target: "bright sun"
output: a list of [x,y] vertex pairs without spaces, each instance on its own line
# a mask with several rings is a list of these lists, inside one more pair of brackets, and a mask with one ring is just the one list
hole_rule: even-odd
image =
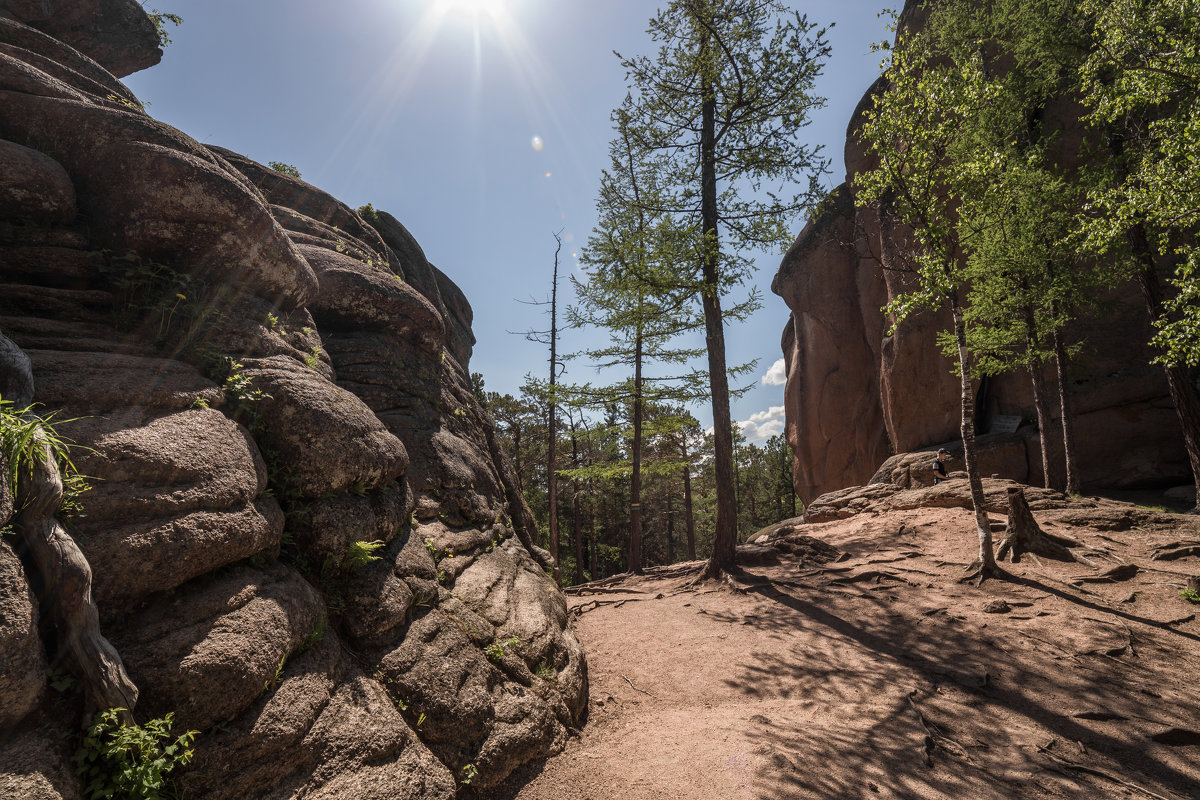
[[476,17],[486,15],[494,18],[500,16],[504,13],[506,4],[505,0],[434,0],[433,5],[434,14],[443,15],[451,13],[463,16]]

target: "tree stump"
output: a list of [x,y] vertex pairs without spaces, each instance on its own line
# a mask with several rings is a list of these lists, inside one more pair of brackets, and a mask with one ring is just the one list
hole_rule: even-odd
[[1024,552],[1033,553],[1057,560],[1072,562],[1076,560],[1067,546],[1079,543],[1043,532],[1032,514],[1022,488],[1013,486],[1008,490],[1008,521],[1005,531],[1005,536],[997,552],[997,559],[1004,559],[1007,555],[1012,563],[1017,563]]

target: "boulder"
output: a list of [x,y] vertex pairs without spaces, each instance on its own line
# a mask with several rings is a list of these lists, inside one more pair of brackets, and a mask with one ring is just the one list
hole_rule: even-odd
[[4,0],[0,0],[0,12],[40,30],[95,60],[116,77],[121,77],[158,63],[162,56],[156,27],[136,0]]
[[46,660],[38,633],[37,611],[34,598],[25,577],[24,569],[5,536],[0,541],[0,662],[5,665],[0,678],[0,740],[37,707],[45,690]]
[[52,225],[71,222],[75,215],[75,197],[74,188],[65,170],[51,158],[37,151],[18,144],[0,139],[0,162],[6,166],[0,174],[0,216],[45,225]]

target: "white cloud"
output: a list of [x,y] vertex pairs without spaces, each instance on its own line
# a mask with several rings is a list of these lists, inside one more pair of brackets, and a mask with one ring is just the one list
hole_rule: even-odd
[[771,406],[768,410],[752,414],[748,420],[735,423],[750,442],[760,443],[784,430],[785,416],[784,406]]
[[765,385],[774,386],[786,385],[786,368],[784,359],[781,358],[772,365],[761,379],[761,383]]

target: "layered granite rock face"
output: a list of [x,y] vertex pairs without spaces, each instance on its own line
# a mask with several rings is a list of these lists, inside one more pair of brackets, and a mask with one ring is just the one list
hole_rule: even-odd
[[[960,391],[954,362],[942,355],[936,336],[951,326],[949,312],[915,312],[893,332],[881,308],[908,289],[907,256],[916,249],[910,232],[875,205],[858,208],[854,201],[854,175],[874,167],[873,157],[856,134],[873,97],[887,85],[882,77],[866,91],[849,124],[845,149],[846,180],[800,234],[785,256],[771,286],[792,310],[781,341],[788,375],[785,389],[786,431],[793,452],[795,489],[806,503],[827,492],[866,483],[891,453],[905,453],[960,439]],[[1136,289],[1131,285],[1112,299],[1103,317],[1079,319],[1067,332],[1068,340],[1086,343],[1070,366],[1068,391],[1073,403],[1079,470],[1083,484],[1095,487],[1132,487],[1189,475],[1182,439],[1161,369],[1150,364],[1150,325]],[[1036,484],[1043,480],[1030,377],[1014,371],[977,385],[980,432],[988,432],[997,416],[1020,416],[1025,422],[1019,429],[1023,458],[1004,457],[1003,477]],[[1045,112],[1046,123],[1058,129],[1059,159],[1068,166],[1078,163],[1082,132],[1077,108],[1066,102]],[[1053,464],[1061,464],[1061,436],[1055,401],[1053,430],[1046,432]],[[901,26],[919,26],[924,21],[918,3],[908,2],[900,19]]]
[[[92,485],[66,526],[91,565],[102,634],[114,645],[140,694],[134,715],[140,721],[174,711],[177,730],[198,729],[195,760],[181,777],[190,797],[450,798],[466,776],[483,789],[562,746],[587,705],[586,661],[568,622],[564,598],[547,576],[548,556],[533,545],[532,518],[469,382],[471,310],[465,295],[431,263],[401,224],[383,211],[364,217],[322,191],[154,121],[115,76],[153,63],[154,29],[133,1],[104,0],[67,4],[0,0],[0,332],[20,350],[0,352],[0,386],[32,384],[39,414],[55,413],[60,433],[75,441],[74,462]],[[85,713],[79,694],[50,687],[46,677],[74,670],[53,626],[39,614],[40,577],[21,552],[21,505],[6,477],[0,480],[0,526],[12,525],[0,547],[0,646],[6,690],[0,703],[0,795],[75,798],[69,745]]]

